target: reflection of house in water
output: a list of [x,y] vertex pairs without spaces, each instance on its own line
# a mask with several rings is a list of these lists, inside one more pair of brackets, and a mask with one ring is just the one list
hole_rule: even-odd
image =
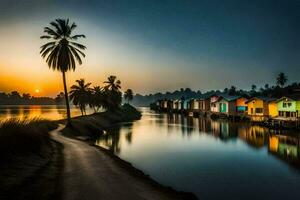
[[180,124],[180,118],[183,116],[179,114],[174,114],[174,123],[176,124]]
[[211,120],[211,131],[215,137],[219,137],[220,133],[220,125],[219,121]]
[[239,128],[238,133],[239,137],[245,141],[252,146],[258,148],[260,148],[267,144],[268,135],[268,129],[264,127],[256,126],[251,126],[249,127]]
[[215,137],[217,137],[223,140],[226,140],[232,138],[236,138],[237,134],[237,125],[228,121],[216,120],[211,120],[211,131]]
[[194,118],[192,117],[187,117],[187,125],[186,123],[187,126],[186,127],[187,133],[191,133],[194,129]]
[[211,132],[211,120],[205,117],[200,117],[198,118],[199,130],[200,132],[204,132],[208,133],[206,132]]
[[292,163],[293,164],[297,164],[295,165],[300,166],[300,141],[299,137],[295,137],[284,135],[273,135],[269,137],[269,150],[272,154],[277,156],[284,160]]

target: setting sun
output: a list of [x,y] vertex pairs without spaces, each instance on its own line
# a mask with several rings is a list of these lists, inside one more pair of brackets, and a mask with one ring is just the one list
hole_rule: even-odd
[[40,90],[39,89],[35,89],[35,93],[40,93]]

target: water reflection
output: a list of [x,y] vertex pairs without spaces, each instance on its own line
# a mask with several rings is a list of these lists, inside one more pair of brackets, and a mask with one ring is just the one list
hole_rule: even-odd
[[[29,119],[38,117],[53,120],[63,119],[66,118],[66,111],[64,106],[48,105],[18,105],[14,106],[8,105],[10,106],[0,106],[0,121],[9,119],[10,118]],[[72,116],[77,116],[81,115],[81,114],[80,110],[72,106],[71,111]],[[93,113],[92,109],[88,109],[86,114],[90,114]]]
[[281,135],[273,135],[269,137],[269,150],[272,154],[277,156],[277,157],[286,161],[294,166],[299,167],[300,165],[300,157],[299,153],[300,149],[300,138],[296,136],[292,137],[293,136]]
[[132,135],[133,137],[132,130],[132,123],[123,123],[121,129],[121,126],[112,127],[111,129],[104,131],[104,133],[98,140],[97,139],[95,144],[101,146],[102,146],[113,152],[117,154],[120,153],[121,149],[120,142],[120,136],[121,134],[125,135],[125,139],[129,145],[132,141]]
[[97,139],[96,144],[109,149],[123,159],[128,161],[138,168],[144,171],[156,180],[163,184],[171,186],[179,190],[194,192],[201,199],[297,199],[299,194],[300,180],[300,158],[299,135],[278,131],[271,131],[266,128],[252,125],[248,123],[238,123],[221,120],[212,120],[205,118],[186,117],[179,114],[161,114],[153,112],[146,108],[142,108],[143,116],[141,120],[131,123],[122,124],[106,131],[106,134]]
[[[288,135],[284,131],[285,135],[279,135],[277,130],[277,134],[271,133],[269,129],[264,127],[248,124],[250,123],[233,122],[222,120],[214,120],[201,117],[197,118],[184,116],[180,114],[154,114],[144,113],[143,120],[134,123],[138,124],[144,124],[145,122],[148,124],[156,123],[152,126],[166,126],[168,134],[169,135],[179,131],[183,137],[198,133],[199,134],[204,134],[209,135],[223,142],[229,141],[233,141],[237,139],[241,140],[254,149],[267,148],[273,155],[277,155],[281,159],[287,161],[286,163],[297,165],[299,168],[300,158],[299,154],[300,148],[299,136],[295,136],[295,134]],[[109,130],[95,142],[98,145],[103,146],[118,154],[121,152],[120,135],[124,135],[125,140],[130,144],[137,133],[133,131],[133,123],[127,123],[113,128]]]

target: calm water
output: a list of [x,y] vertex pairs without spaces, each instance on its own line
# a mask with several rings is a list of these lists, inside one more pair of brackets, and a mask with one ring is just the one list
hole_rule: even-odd
[[[8,105],[10,106],[0,106],[0,121],[5,120],[11,118],[16,118],[25,119],[38,117],[46,119],[55,120],[62,119],[66,118],[66,111],[65,106],[47,105],[49,106],[41,105],[20,105],[12,106]],[[80,110],[74,107],[71,107],[71,115],[73,116],[77,116],[81,115],[81,114]],[[89,114],[93,112],[91,109],[87,109],[87,114]]]
[[177,115],[157,114],[146,108],[142,108],[143,116],[141,120],[127,124],[123,124],[114,128],[97,140],[96,144],[109,148],[122,158],[130,162],[136,167],[140,169],[162,184],[171,186],[179,190],[189,191],[194,193],[201,199],[300,199],[300,155],[299,136],[286,136],[275,132],[270,133],[268,129],[239,123],[230,123],[223,121],[213,121],[201,118],[188,118]]

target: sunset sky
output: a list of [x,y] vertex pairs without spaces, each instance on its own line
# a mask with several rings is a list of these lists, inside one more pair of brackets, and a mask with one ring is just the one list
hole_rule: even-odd
[[[39,39],[43,32],[43,27],[56,18],[68,18],[78,25],[77,33],[84,34],[88,37],[79,41],[87,46],[86,55],[83,65],[77,67],[75,72],[68,73],[68,84],[71,85],[77,78],[83,78],[94,84],[101,84],[108,75],[115,75],[121,78],[123,89],[131,88],[136,92],[144,94],[187,87],[198,90],[221,89],[234,85],[240,88],[249,89],[251,84],[264,85],[265,83],[274,84],[276,74],[283,70],[289,78],[289,82],[300,81],[300,0],[253,0],[249,1],[231,0],[151,0],[147,1],[137,0],[128,1],[116,0],[14,0],[4,1],[0,0],[0,91],[8,91],[17,90],[21,92],[28,92],[34,95],[53,96],[63,90],[61,74],[50,70],[39,54],[39,47],[45,42]],[[41,91],[38,95],[35,90]]]

